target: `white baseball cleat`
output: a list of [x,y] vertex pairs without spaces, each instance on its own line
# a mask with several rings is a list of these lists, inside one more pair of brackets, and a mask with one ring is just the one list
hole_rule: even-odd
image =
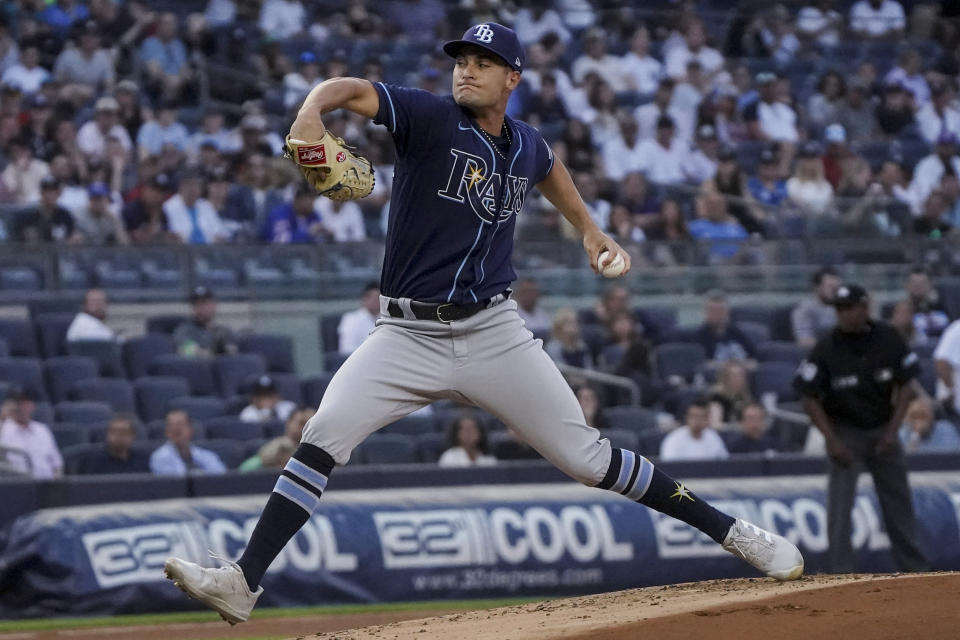
[[804,560],[798,548],[782,536],[765,530],[741,519],[737,519],[730,529],[722,544],[724,549],[747,562],[768,576],[781,581],[795,580],[803,574]]
[[203,603],[220,614],[221,617],[232,625],[247,621],[258,598],[263,592],[262,586],[255,592],[251,592],[240,567],[236,564],[219,558],[226,566],[215,568],[205,568],[193,563],[172,556],[164,563],[164,575],[189,596]]

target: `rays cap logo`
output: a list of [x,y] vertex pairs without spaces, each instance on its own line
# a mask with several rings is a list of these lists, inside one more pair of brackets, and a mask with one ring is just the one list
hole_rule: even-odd
[[443,46],[443,51],[454,59],[465,45],[473,45],[483,48],[501,58],[505,64],[515,71],[522,71],[525,63],[525,53],[516,34],[512,29],[497,23],[490,22],[475,25],[466,30],[461,40],[447,41]]

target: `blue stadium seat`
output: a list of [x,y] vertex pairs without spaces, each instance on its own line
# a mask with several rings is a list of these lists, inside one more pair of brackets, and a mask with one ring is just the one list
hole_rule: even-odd
[[417,462],[417,440],[410,436],[398,434],[373,434],[354,450],[353,457],[359,462],[366,464],[392,464],[413,463]]
[[9,348],[7,343],[5,339],[0,338],[0,357],[9,357],[10,355]]
[[606,429],[600,431],[601,436],[607,438],[610,442],[612,447],[625,449],[636,452],[639,445],[639,435],[634,431],[623,429]]
[[217,388],[214,380],[213,369],[210,361],[202,359],[195,359],[173,354],[164,354],[155,357],[149,364],[148,369],[152,375],[183,377],[188,381],[191,395],[204,396],[217,395]]
[[168,335],[172,335],[175,329],[182,323],[190,320],[190,316],[179,314],[161,314],[147,318],[146,325],[147,334],[152,334],[156,333]]
[[635,309],[634,308],[633,313],[636,319],[643,324],[647,331],[653,335],[659,335],[676,326],[677,322],[677,310],[672,307],[644,307]]
[[608,407],[602,410],[604,417],[609,421],[611,428],[621,430],[628,430],[634,432],[638,432],[657,427],[657,415],[656,411],[636,406],[616,406],[612,407]]
[[52,312],[39,314],[34,321],[40,348],[40,352],[44,358],[48,358],[65,354],[65,340],[67,330],[77,313]]
[[135,403],[133,387],[127,380],[112,378],[94,378],[79,381],[73,386],[71,394],[73,399],[81,401],[95,401],[104,402],[110,405],[112,409],[118,412],[135,413]]
[[74,444],[60,448],[63,457],[65,473],[69,475],[78,473],[81,461],[83,460],[93,452],[100,449],[102,445],[94,444]]
[[324,367],[327,372],[331,374],[335,373],[343,364],[348,358],[350,354],[342,354],[338,352],[326,352],[324,355]]
[[61,401],[54,404],[55,422],[76,423],[93,423],[109,421],[114,412],[108,403],[96,402]]
[[0,289],[11,291],[17,291],[34,292],[43,289],[43,276],[36,270],[29,267],[5,267],[0,270]]
[[321,349],[325,352],[336,352],[339,348],[339,343],[338,328],[343,314],[326,314],[319,317],[319,327],[321,342]]
[[53,407],[49,402],[43,401],[36,402],[33,416],[33,420],[45,424],[51,424],[54,420],[55,415]]
[[757,355],[760,362],[772,361],[787,362],[798,366],[804,357],[806,352],[804,348],[792,342],[782,341],[769,341],[757,345]]
[[73,297],[64,295],[58,295],[53,298],[33,300],[27,302],[28,315],[31,321],[37,318],[39,314],[52,312],[61,313],[75,313],[82,307],[82,298]]
[[797,395],[793,388],[793,381],[796,371],[796,366],[791,363],[785,362],[770,361],[759,363],[752,375],[754,396],[761,398],[766,393],[772,392],[777,394],[777,401],[789,401],[797,399]]
[[43,363],[44,375],[50,398],[54,403],[69,399],[70,390],[75,383],[80,380],[99,377],[97,362],[91,358],[79,356],[61,356],[47,359]]
[[304,405],[313,408],[318,407],[327,388],[332,376],[327,374],[320,374],[322,375],[312,376],[301,380],[301,385],[302,397]]
[[168,405],[171,400],[189,395],[189,386],[186,379],[179,377],[165,376],[139,378],[134,383],[134,388],[139,417],[145,422],[164,417],[168,410]]
[[658,429],[651,429],[638,434],[638,443],[636,451],[647,457],[658,456],[662,441],[666,434]]
[[216,439],[248,440],[250,439],[263,437],[264,431],[262,424],[242,421],[238,418],[229,416],[210,419],[204,422],[207,437]]
[[[152,441],[157,442],[158,446],[166,441],[165,431],[166,427],[165,420],[161,418],[153,420],[145,424],[143,431],[146,439]],[[204,424],[196,420],[191,421],[193,429],[193,440],[203,439],[206,435],[206,428]]]
[[83,356],[92,358],[98,363],[100,375],[104,377],[127,377],[121,358],[121,351],[119,343],[113,340],[84,340],[80,341],[68,341],[65,348],[69,356]]
[[920,372],[917,380],[928,394],[935,397],[938,376],[937,375],[934,362],[932,358],[920,358],[919,363]]
[[736,322],[736,326],[745,334],[754,346],[762,343],[767,342],[771,339],[770,330],[767,324],[758,322],[741,320]]
[[423,433],[416,436],[417,450],[418,458],[420,462],[429,463],[433,463],[437,462],[440,456],[447,447],[447,442],[445,434],[437,432],[432,433]]
[[210,419],[227,415],[226,405],[222,399],[211,396],[207,397],[185,396],[171,399],[168,403],[168,410],[180,409],[187,412],[193,420],[204,422]]
[[40,361],[34,358],[22,357],[0,358],[0,380],[9,384],[18,386],[26,390],[32,391],[41,400],[47,400],[47,395],[44,383]]
[[418,416],[412,415],[408,415],[382,428],[378,433],[413,435],[418,435],[426,433],[439,432],[439,426],[436,418],[432,415]]
[[688,381],[692,380],[699,366],[707,360],[705,350],[700,344],[683,342],[671,342],[658,345],[655,349],[655,359],[659,376],[664,379],[674,375],[680,376]]
[[243,353],[251,353],[258,354],[264,358],[268,371],[290,373],[294,372],[294,363],[292,339],[288,336],[272,334],[248,334],[241,337],[238,342],[239,350]]
[[271,419],[260,423],[262,428],[262,433],[265,438],[274,438],[283,435],[285,431],[285,423],[277,419]]
[[49,426],[56,442],[57,448],[62,451],[66,448],[72,446],[90,443],[90,436],[89,432],[83,424],[56,423]]
[[242,385],[249,377],[266,373],[266,365],[262,356],[255,354],[239,354],[235,355],[223,355],[215,358],[213,365],[220,393],[224,397],[234,395],[241,392]]
[[121,350],[123,362],[128,376],[134,379],[148,375],[150,362],[159,355],[175,354],[175,346],[171,337],[160,333],[149,333],[128,339],[122,345]]
[[244,443],[236,440],[210,439],[193,441],[196,446],[210,450],[217,454],[228,469],[236,469],[244,459]]
[[37,357],[38,351],[34,329],[28,320],[15,318],[0,318],[0,335],[7,344],[10,357]]

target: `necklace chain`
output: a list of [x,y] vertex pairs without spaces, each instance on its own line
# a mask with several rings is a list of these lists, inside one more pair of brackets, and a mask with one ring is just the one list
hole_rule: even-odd
[[[502,159],[506,161],[507,159],[506,155],[503,153],[490,134],[485,131],[482,127],[478,126],[477,128],[490,144],[496,154]],[[502,123],[501,136],[506,138],[508,146],[512,144],[512,137],[508,126],[505,121]]]

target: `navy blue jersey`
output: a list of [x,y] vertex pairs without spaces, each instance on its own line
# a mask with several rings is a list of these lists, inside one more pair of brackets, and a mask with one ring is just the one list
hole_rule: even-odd
[[426,91],[374,83],[381,102],[374,123],[385,125],[392,135],[397,150],[380,292],[387,296],[429,302],[468,303],[489,298],[505,290],[516,277],[511,261],[515,222],[527,193],[548,175],[554,163],[553,154],[539,133],[528,124],[505,117],[513,139],[506,162],[498,155],[465,110],[456,104],[452,96],[439,97]]

